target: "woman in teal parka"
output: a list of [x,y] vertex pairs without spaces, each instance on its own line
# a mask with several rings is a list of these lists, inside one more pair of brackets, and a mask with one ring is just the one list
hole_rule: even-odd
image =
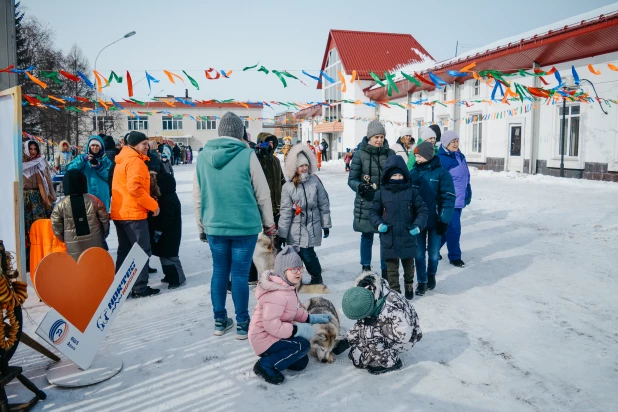
[[97,197],[104,205],[107,211],[109,211],[110,205],[110,196],[108,180],[109,173],[112,163],[105,153],[103,139],[98,136],[91,136],[88,141],[87,150],[86,154],[76,156],[73,161],[69,164],[67,170],[77,170],[83,172],[87,179],[88,189],[88,193]]

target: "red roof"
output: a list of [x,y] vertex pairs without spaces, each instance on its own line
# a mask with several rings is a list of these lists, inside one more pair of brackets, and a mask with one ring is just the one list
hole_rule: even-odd
[[[328,52],[336,46],[346,73],[351,74],[355,69],[361,80],[371,80],[370,71],[381,74],[385,71],[391,71],[397,67],[412,63],[423,62],[423,54],[433,59],[429,54],[411,34],[404,34],[337,30],[330,30],[321,70],[325,69],[328,57]],[[318,88],[322,88],[319,83]]]
[[[553,30],[516,41],[461,59],[452,59],[443,63],[437,63],[434,67],[420,73],[431,71],[450,84],[455,82],[462,83],[472,77],[452,77],[447,74],[446,70],[458,70],[470,63],[477,62],[473,70],[478,71],[491,69],[506,72],[513,72],[520,68],[531,69],[535,61],[543,67],[618,51],[618,11],[585,20]],[[423,83],[419,87],[407,80],[396,82],[400,93],[394,93],[390,98],[385,87],[368,90],[365,94],[373,100],[382,101],[404,97],[409,93],[422,90],[432,90],[436,88]]]

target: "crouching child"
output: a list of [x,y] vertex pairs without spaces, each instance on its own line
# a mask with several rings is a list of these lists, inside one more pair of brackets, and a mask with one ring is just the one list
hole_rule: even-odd
[[308,314],[299,301],[295,288],[302,280],[303,265],[297,247],[285,246],[276,257],[273,271],[265,271],[260,276],[256,290],[257,303],[249,327],[249,342],[255,353],[261,358],[255,364],[253,369],[257,376],[272,384],[281,384],[285,379],[281,372],[286,369],[297,371],[304,370],[309,361],[310,341],[314,334],[312,324],[321,323],[325,324],[329,322],[331,314]]
[[343,297],[342,308],[345,315],[356,322],[347,335],[347,344],[350,348],[349,357],[356,368],[365,368],[372,374],[380,374],[401,369],[403,365],[399,355],[412,348],[422,337],[422,332],[419,324],[419,320],[414,308],[404,296],[390,288],[387,282],[378,275],[371,272],[364,272],[356,281],[356,286],[346,291]]

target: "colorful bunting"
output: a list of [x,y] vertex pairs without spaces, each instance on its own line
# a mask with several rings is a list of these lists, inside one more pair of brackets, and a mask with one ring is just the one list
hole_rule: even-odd
[[198,90],[199,90],[199,85],[197,81],[186,73],[186,71],[182,70],[185,75],[189,80],[194,87]]

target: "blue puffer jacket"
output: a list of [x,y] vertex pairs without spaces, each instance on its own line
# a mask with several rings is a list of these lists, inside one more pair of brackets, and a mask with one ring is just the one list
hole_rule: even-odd
[[[428,210],[420,195],[418,190],[411,185],[409,172],[403,159],[399,156],[391,156],[385,161],[382,177],[382,188],[376,192],[369,213],[369,220],[376,230],[382,222],[390,227],[386,233],[380,233],[381,249],[383,259],[409,259],[418,257],[417,244],[417,237],[408,233],[413,226],[417,226],[422,231],[426,226]],[[388,182],[394,168],[399,168],[404,176],[404,183],[393,184]]]
[[438,153],[442,166],[452,175],[456,196],[455,208],[465,208],[470,202],[472,198],[472,192],[470,182],[470,174],[465,156],[459,150],[456,152],[450,152],[441,145]]
[[69,170],[79,170],[86,176],[88,185],[88,193],[97,197],[104,205],[108,212],[110,209],[110,201],[111,199],[108,180],[110,170],[112,163],[109,158],[105,155],[103,139],[98,136],[91,136],[88,141],[87,148],[89,148],[91,140],[98,140],[102,148],[100,152],[101,156],[98,157],[99,165],[93,166],[88,160],[86,154],[76,156],[66,169]]
[[418,188],[421,196],[428,207],[428,211],[427,228],[433,228],[437,226],[438,220],[447,224],[450,222],[455,204],[456,196],[452,178],[450,173],[443,167],[438,156],[434,156],[430,161],[422,164],[416,163],[410,173],[412,185]]

